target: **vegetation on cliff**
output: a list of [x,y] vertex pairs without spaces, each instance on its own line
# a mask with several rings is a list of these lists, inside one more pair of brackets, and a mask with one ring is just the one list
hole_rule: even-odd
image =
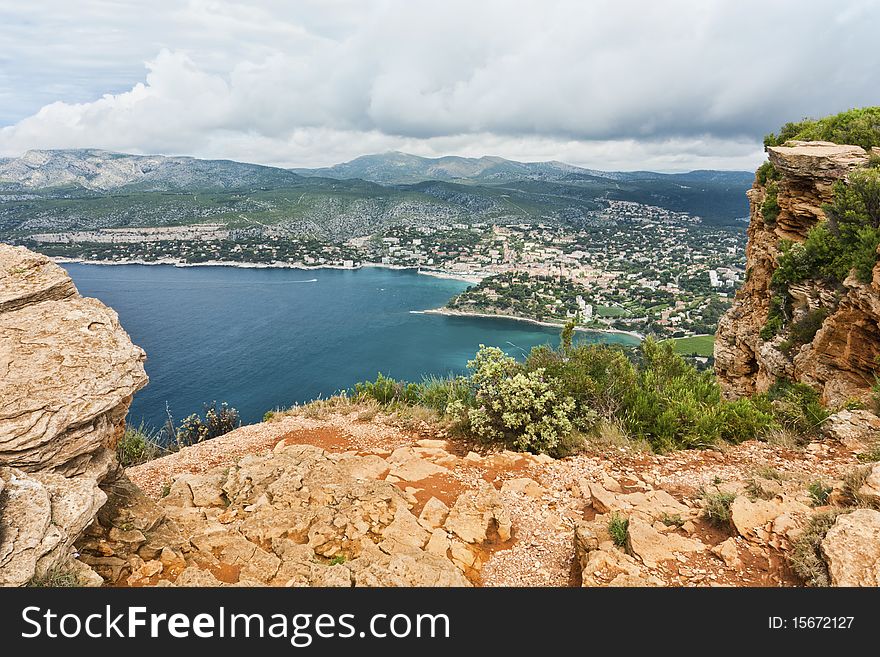
[[584,439],[612,426],[634,441],[645,443],[660,453],[674,449],[706,447],[723,442],[738,442],[764,436],[776,428],[814,429],[812,421],[793,421],[805,414],[797,409],[802,397],[766,396],[729,402],[724,399],[712,372],[700,372],[674,351],[674,345],[647,340],[637,349],[629,353],[617,346],[574,343],[570,330],[564,330],[562,344],[557,348],[543,346],[534,348],[521,363],[496,348],[483,347],[469,364],[471,376],[428,380],[422,383],[396,381],[381,375],[374,381],[356,384],[354,394],[387,405],[427,406],[454,423],[462,433],[483,442],[503,445],[512,449],[563,456],[577,449]]
[[849,144],[858,145],[868,151],[875,146],[880,146],[880,106],[853,109],[816,120],[807,118],[797,122],[786,123],[777,134],[771,133],[764,137],[764,146],[779,146],[790,140],[817,141],[826,141],[838,144]]
[[[771,300],[766,323],[760,333],[762,340],[770,340],[784,328],[790,328],[791,338],[786,342],[784,351],[811,342],[824,320],[832,310],[827,308],[814,308],[796,322],[791,322],[791,299],[788,292],[792,285],[812,280],[832,290],[841,290],[845,279],[852,273],[861,283],[870,283],[877,258],[877,250],[880,245],[880,168],[872,166],[851,172],[846,181],[835,182],[833,200],[822,207],[826,218],[811,228],[803,242],[780,241],[777,268],[772,275],[771,285],[774,295]],[[771,187],[776,185],[765,170],[764,177],[767,182],[767,193],[762,209],[765,222],[772,226],[779,212],[775,194],[772,198],[775,209],[767,207]]]
[[138,426],[128,425],[118,443],[116,449],[117,460],[125,467],[139,464],[191,445],[223,435],[241,426],[241,421],[238,411],[224,402],[219,403],[204,404],[204,418],[198,414],[192,414],[184,419],[179,426],[175,426],[174,419],[170,416],[162,429],[149,428],[142,421]]
[[853,172],[849,177],[848,183],[836,182],[833,202],[822,207],[828,219],[811,228],[804,243],[783,242],[777,268],[773,275],[773,287],[783,291],[793,284],[811,279],[815,279],[838,287],[853,270],[861,282],[870,282],[872,270],[876,261],[877,248],[880,243],[880,168],[868,168]]

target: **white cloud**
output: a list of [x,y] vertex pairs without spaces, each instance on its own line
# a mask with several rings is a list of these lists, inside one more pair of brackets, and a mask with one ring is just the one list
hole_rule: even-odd
[[393,149],[422,154],[500,155],[525,160],[556,159],[603,169],[751,168],[761,159],[760,136],[785,121],[879,102],[880,68],[875,66],[872,29],[880,22],[880,3],[812,1],[808,11],[802,3],[741,1],[587,2],[342,1],[240,3],[223,0],[195,0],[185,5],[167,0],[150,5],[89,0],[73,9],[70,3],[50,2],[51,8],[0,8],[3,36],[10,37],[0,82],[0,98],[11,115],[0,130],[0,154],[15,155],[29,148],[97,147],[123,151],[189,154],[294,166],[326,165],[365,153]]

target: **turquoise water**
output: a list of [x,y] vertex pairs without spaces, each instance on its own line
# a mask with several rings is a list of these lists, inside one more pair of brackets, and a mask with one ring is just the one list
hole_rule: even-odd
[[[387,269],[336,270],[248,269],[228,267],[195,267],[64,264],[82,294],[100,299],[118,312],[123,327],[147,354],[148,386],[135,395],[128,419],[159,427],[165,421],[166,403],[177,421],[213,400],[227,401],[239,410],[245,423],[259,421],[267,410],[334,394],[360,380],[375,378],[377,373],[418,381],[426,374],[462,373],[481,343],[498,346],[518,358],[535,345],[558,342],[558,330],[506,319],[451,317],[410,312],[439,307],[467,287],[466,283]],[[629,336],[586,334],[579,339],[634,343]]]

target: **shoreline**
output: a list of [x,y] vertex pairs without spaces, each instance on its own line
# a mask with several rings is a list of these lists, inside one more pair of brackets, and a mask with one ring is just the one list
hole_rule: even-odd
[[[420,314],[433,314],[449,316],[468,317],[474,317],[496,319],[506,319],[525,322],[545,327],[558,328],[562,328],[566,324],[559,322],[537,320],[518,316],[486,313],[469,312],[454,310],[446,308],[437,308],[421,311],[410,311],[411,313]],[[633,331],[628,331],[616,329],[599,329],[576,326],[575,331],[587,333],[603,333],[627,335],[639,341],[640,342],[644,340],[644,335]]]
[[90,260],[82,258],[74,258],[62,256],[49,257],[56,264],[70,263],[108,266],[139,265],[151,266],[156,265],[163,265],[181,268],[221,266],[248,269],[287,269],[310,270],[329,269],[347,271],[354,271],[364,268],[378,268],[401,271],[408,270],[415,270],[417,274],[438,278],[456,280],[473,284],[481,281],[482,277],[475,275],[464,275],[436,270],[425,271],[416,266],[396,265],[368,262],[364,262],[356,266],[349,267],[329,264],[309,265],[302,263],[261,263],[242,261],[221,261],[213,260],[196,263],[182,263],[175,259],[142,260],[138,259],[114,260]]
[[[49,258],[57,264],[73,263],[80,264],[108,266],[139,265],[163,265],[181,268],[204,267],[229,267],[247,269],[294,269],[306,271],[325,269],[355,271],[364,268],[377,268],[401,271],[409,270],[421,275],[442,279],[455,280],[472,284],[480,282],[483,277],[475,274],[468,275],[435,270],[425,270],[417,266],[393,265],[370,262],[364,262],[352,267],[325,264],[314,266],[297,263],[263,263],[213,260],[197,263],[181,263],[175,259],[161,259],[148,261],[136,259],[116,260],[92,260],[59,256]],[[435,314],[439,315],[513,320],[551,328],[562,328],[566,324],[556,321],[545,321],[510,315],[459,311],[443,307],[425,310],[410,310],[411,314]],[[575,331],[586,333],[611,334],[626,335],[640,342],[644,340],[644,335],[637,332],[609,328],[599,329],[576,326]]]

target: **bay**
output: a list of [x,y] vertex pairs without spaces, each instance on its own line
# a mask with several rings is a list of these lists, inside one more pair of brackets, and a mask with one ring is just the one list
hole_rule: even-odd
[[[168,265],[100,265],[64,263],[82,295],[97,298],[114,309],[132,340],[146,351],[149,385],[135,395],[128,421],[158,427],[166,420],[166,405],[177,422],[190,413],[201,411],[204,403],[223,400],[238,409],[245,423],[260,421],[266,411],[329,396],[381,373],[398,378],[420,381],[424,375],[462,373],[481,344],[497,346],[519,359],[536,344],[558,344],[558,329],[505,319],[448,316],[411,312],[440,307],[469,284],[460,281],[430,277],[408,270],[365,268],[358,270],[259,269],[215,266],[179,267]],[[620,334],[580,333],[580,340],[634,344],[636,339]]]

